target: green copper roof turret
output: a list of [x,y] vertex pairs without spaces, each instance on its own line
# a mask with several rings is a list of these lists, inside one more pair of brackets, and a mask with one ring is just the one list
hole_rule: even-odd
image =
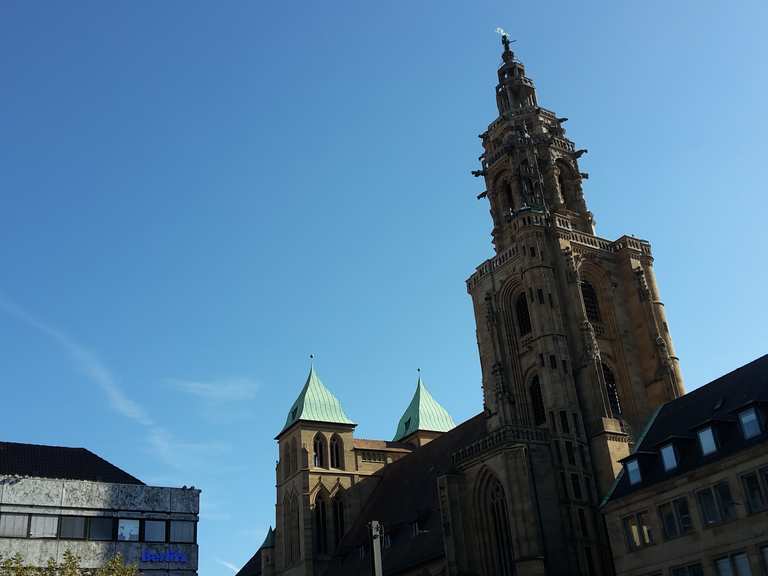
[[338,424],[355,425],[345,414],[339,401],[323,384],[312,366],[305,384],[300,394],[292,406],[287,416],[286,421],[281,433],[300,420],[309,421],[326,422]]
[[408,407],[399,422],[396,434],[392,441],[399,441],[417,431],[426,431],[445,432],[455,427],[454,421],[448,413],[431,395],[419,377],[414,395]]

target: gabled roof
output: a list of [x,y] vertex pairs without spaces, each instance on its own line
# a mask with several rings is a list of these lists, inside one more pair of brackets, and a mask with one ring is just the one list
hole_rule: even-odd
[[[368,523],[372,520],[381,521],[390,537],[391,547],[383,551],[384,575],[401,574],[427,562],[443,558],[445,553],[437,478],[454,470],[451,456],[458,450],[482,438],[486,433],[486,416],[481,413],[382,469],[379,481],[372,478],[361,481],[357,486],[364,486],[365,482],[377,481],[378,483],[334,554],[334,558],[323,576],[356,576],[369,573],[370,555],[361,558],[358,549],[368,541]],[[418,523],[420,534],[413,536],[413,523]]]
[[235,576],[261,576],[262,572],[262,564],[261,560],[262,554],[262,550],[269,548],[274,548],[275,544],[275,533],[271,525],[264,541],[258,550],[236,574]]
[[22,476],[44,478],[93,481],[111,483],[144,485],[143,482],[86,449],[43,445],[4,442],[0,442],[0,475]]
[[[762,443],[768,442],[768,430],[764,424],[760,434],[750,439],[745,439],[739,430],[736,415],[745,407],[755,403],[768,415],[768,354],[757,359],[707,384],[661,406],[650,421],[631,456],[622,460],[637,458],[641,465],[642,481],[633,486],[622,471],[604,502],[609,502],[673,477],[681,475]],[[716,426],[718,448],[716,453],[705,457],[701,455],[697,441],[696,430],[708,424]],[[667,472],[663,468],[658,449],[667,442],[674,442],[678,463],[674,471]]]
[[325,422],[355,426],[356,424],[347,417],[343,410],[339,401],[322,382],[312,365],[306,383],[288,413],[285,424],[280,434],[299,421],[306,421]]
[[397,442],[419,430],[424,431],[446,432],[455,427],[455,423],[448,413],[433,397],[429,392],[420,377],[419,377],[414,395],[407,409],[400,419],[396,433],[393,440]]
[[275,532],[271,526],[270,526],[267,534],[264,541],[259,549],[270,548],[275,548]]

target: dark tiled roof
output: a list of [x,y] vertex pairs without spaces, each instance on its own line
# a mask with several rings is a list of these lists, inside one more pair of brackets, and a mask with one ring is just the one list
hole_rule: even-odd
[[261,576],[262,572],[261,568],[261,547],[242,568],[237,572],[235,576]]
[[97,481],[110,483],[137,484],[144,485],[142,481],[129,474],[86,449],[5,442],[0,442],[0,474],[9,475],[61,479]]
[[[768,442],[768,420],[766,410],[768,406],[768,354],[662,406],[651,421],[631,457],[637,458],[641,468],[641,482],[631,487],[625,473],[620,476],[608,501],[614,500],[658,482],[683,474],[757,444]],[[762,412],[762,434],[745,441],[740,430],[737,417],[738,411],[754,402]],[[700,453],[696,430],[708,424],[713,426],[719,447],[716,453],[705,457]],[[678,456],[678,467],[670,472],[664,472],[658,448],[671,441],[674,445]]]
[[[362,511],[340,545],[336,557],[325,574],[334,576],[357,575],[367,573],[370,556],[360,560],[359,548],[367,542],[367,524],[372,520],[380,521],[391,540],[391,547],[383,552],[384,576],[394,575],[419,565],[445,556],[436,479],[452,469],[451,458],[452,453],[480,438],[486,433],[484,414],[479,414],[429,443],[382,469],[380,480]],[[417,521],[423,533],[413,537],[413,525]]]

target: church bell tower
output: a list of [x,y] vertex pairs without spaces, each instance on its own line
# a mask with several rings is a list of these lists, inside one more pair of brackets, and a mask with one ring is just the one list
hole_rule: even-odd
[[[627,454],[656,407],[683,394],[683,380],[655,277],[650,243],[627,235],[613,241],[596,236],[593,216],[587,207],[582,186],[588,175],[580,171],[578,161],[587,150],[578,149],[565,133],[566,119],[540,106],[533,81],[510,48],[510,41],[505,34],[496,90],[498,116],[482,135],[481,169],[472,173],[485,181],[486,190],[477,197],[489,201],[495,256],[481,264],[466,282],[474,307],[483,379],[484,403],[490,431],[513,427],[542,428],[548,433],[566,495],[593,490],[604,495],[621,467],[618,460]],[[571,480],[574,474],[581,478],[578,490]]]

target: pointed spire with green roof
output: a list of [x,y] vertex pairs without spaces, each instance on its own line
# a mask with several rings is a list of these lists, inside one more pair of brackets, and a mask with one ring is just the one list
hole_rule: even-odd
[[339,401],[321,381],[312,365],[306,382],[298,397],[291,407],[281,434],[296,422],[302,420],[306,421],[325,422],[355,426],[356,424],[347,417],[343,410]]
[[448,413],[431,395],[419,375],[415,393],[408,407],[399,422],[396,434],[392,441],[399,441],[418,431],[446,432],[455,427],[454,421]]

